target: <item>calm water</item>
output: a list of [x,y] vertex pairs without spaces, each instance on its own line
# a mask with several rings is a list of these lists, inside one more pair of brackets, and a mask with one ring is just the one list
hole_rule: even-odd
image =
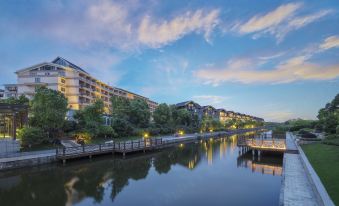
[[256,159],[252,160],[252,154],[240,155],[236,143],[236,136],[202,143],[195,143],[183,145],[157,153],[149,153],[141,157],[129,157],[125,160],[108,156],[86,160],[71,162],[64,166],[58,164],[26,169],[11,171],[0,173],[0,206],[28,205],[35,205],[119,205],[123,206],[134,205],[178,205],[278,205],[281,180],[282,162],[282,157],[265,155],[260,160]]

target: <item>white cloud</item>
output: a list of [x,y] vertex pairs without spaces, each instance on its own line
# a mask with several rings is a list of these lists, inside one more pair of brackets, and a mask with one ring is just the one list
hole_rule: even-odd
[[213,95],[197,95],[192,97],[192,100],[197,102],[198,103],[202,105],[211,105],[218,108],[224,106],[225,102],[225,100],[229,99],[230,97],[221,96]]
[[284,5],[280,6],[274,10],[264,15],[257,15],[253,17],[245,23],[236,25],[235,29],[239,31],[239,33],[250,33],[264,30],[269,28],[273,26],[276,26],[290,17],[295,13],[295,11],[301,7],[301,3],[291,3]]
[[287,111],[273,111],[265,113],[264,112],[263,116],[265,119],[265,121],[278,122],[282,122],[287,121],[287,120],[296,118],[293,112]]
[[331,36],[327,38],[326,38],[324,42],[319,46],[319,48],[325,50],[337,47],[339,47],[339,36]]
[[[242,59],[235,59],[230,61],[224,66],[220,67],[206,68],[198,70],[195,74],[199,79],[205,80],[205,83],[216,85],[226,81],[246,83],[246,84],[253,83],[272,83],[270,84],[287,83],[302,80],[330,80],[339,77],[339,64],[323,66],[309,62],[309,59],[318,53],[325,51],[325,48],[333,48],[336,44],[338,47],[334,38],[328,38],[319,46],[305,49],[300,54],[281,62],[273,68],[269,70],[264,70],[260,69],[261,61],[254,59],[250,59],[246,60]],[[323,47],[323,49],[319,51],[318,47]],[[248,63],[244,64],[244,62],[252,62]]]
[[267,13],[263,15],[256,15],[247,21],[242,23],[238,23],[233,26],[232,30],[237,32],[240,34],[253,34],[253,38],[258,38],[265,34],[272,34],[280,43],[289,32],[297,30],[310,24],[334,12],[328,9],[326,10],[321,10],[317,12],[303,16],[297,16],[297,11],[302,8],[302,3],[289,3],[278,7],[274,10]]
[[157,48],[168,44],[181,38],[185,35],[192,32],[203,32],[205,37],[206,41],[210,41],[209,39],[212,31],[219,22],[219,10],[215,9],[210,11],[198,10],[194,12],[188,12],[183,15],[174,18],[168,21],[156,22],[149,16],[145,16],[142,20],[138,32],[138,40],[143,44],[152,47]]
[[321,10],[321,11],[314,13],[313,14],[304,16],[296,17],[291,20],[286,24],[284,24],[276,28],[271,30],[271,33],[275,35],[279,42],[282,41],[285,36],[290,32],[301,28],[307,26],[307,25],[316,21],[320,19],[325,16],[329,15],[330,14],[334,12],[331,10]]

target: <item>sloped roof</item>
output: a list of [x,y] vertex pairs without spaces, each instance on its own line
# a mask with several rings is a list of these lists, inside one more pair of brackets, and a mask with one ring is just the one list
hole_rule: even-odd
[[61,57],[58,57],[52,61],[52,63],[68,67],[81,71],[87,74],[88,74],[85,70],[78,66],[65,59]]
[[191,100],[189,101],[181,102],[176,104],[176,107],[179,107],[184,106],[190,103],[192,103],[198,106],[199,107],[201,107],[199,104]]

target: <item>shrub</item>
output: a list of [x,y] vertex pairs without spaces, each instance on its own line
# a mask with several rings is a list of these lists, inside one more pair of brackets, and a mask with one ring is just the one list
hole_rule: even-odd
[[308,131],[302,130],[300,130],[299,133],[302,138],[316,138],[318,137],[314,134]]
[[35,127],[24,127],[18,131],[18,138],[21,139],[23,148],[24,147],[30,147],[34,145],[38,145],[42,143],[47,141],[47,137],[45,133],[44,133],[42,129]]
[[79,132],[74,133],[73,137],[76,141],[77,143],[82,144],[86,144],[90,142],[92,138],[90,134],[90,133],[83,131]]
[[101,125],[99,128],[98,135],[99,137],[103,137],[108,138],[106,137],[112,138],[117,136],[117,135],[114,130],[111,126]]

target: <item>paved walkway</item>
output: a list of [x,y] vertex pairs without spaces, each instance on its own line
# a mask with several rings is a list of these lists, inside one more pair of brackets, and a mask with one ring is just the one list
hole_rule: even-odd
[[31,159],[43,157],[46,157],[55,156],[56,152],[53,148],[52,150],[47,150],[32,152],[28,152],[14,153],[9,156],[5,157],[1,157],[0,159],[0,163],[16,161]]
[[283,197],[282,195],[281,205],[295,206],[304,205],[310,206],[321,205],[318,201],[314,192],[313,192],[311,184],[307,176],[307,172],[304,167],[299,154],[284,154],[284,171],[282,189]]
[[[285,153],[284,156],[283,175],[283,179],[281,188],[280,205],[296,206],[303,205],[312,206],[323,205],[317,197],[317,195],[313,189],[312,184],[308,176],[308,172],[305,168],[301,158],[300,154],[296,153]],[[288,150],[294,150],[299,151],[295,143],[293,135],[290,133],[286,133],[286,145]]]
[[298,151],[297,147],[295,143],[295,140],[292,134],[288,132],[286,134],[286,149],[289,151]]

